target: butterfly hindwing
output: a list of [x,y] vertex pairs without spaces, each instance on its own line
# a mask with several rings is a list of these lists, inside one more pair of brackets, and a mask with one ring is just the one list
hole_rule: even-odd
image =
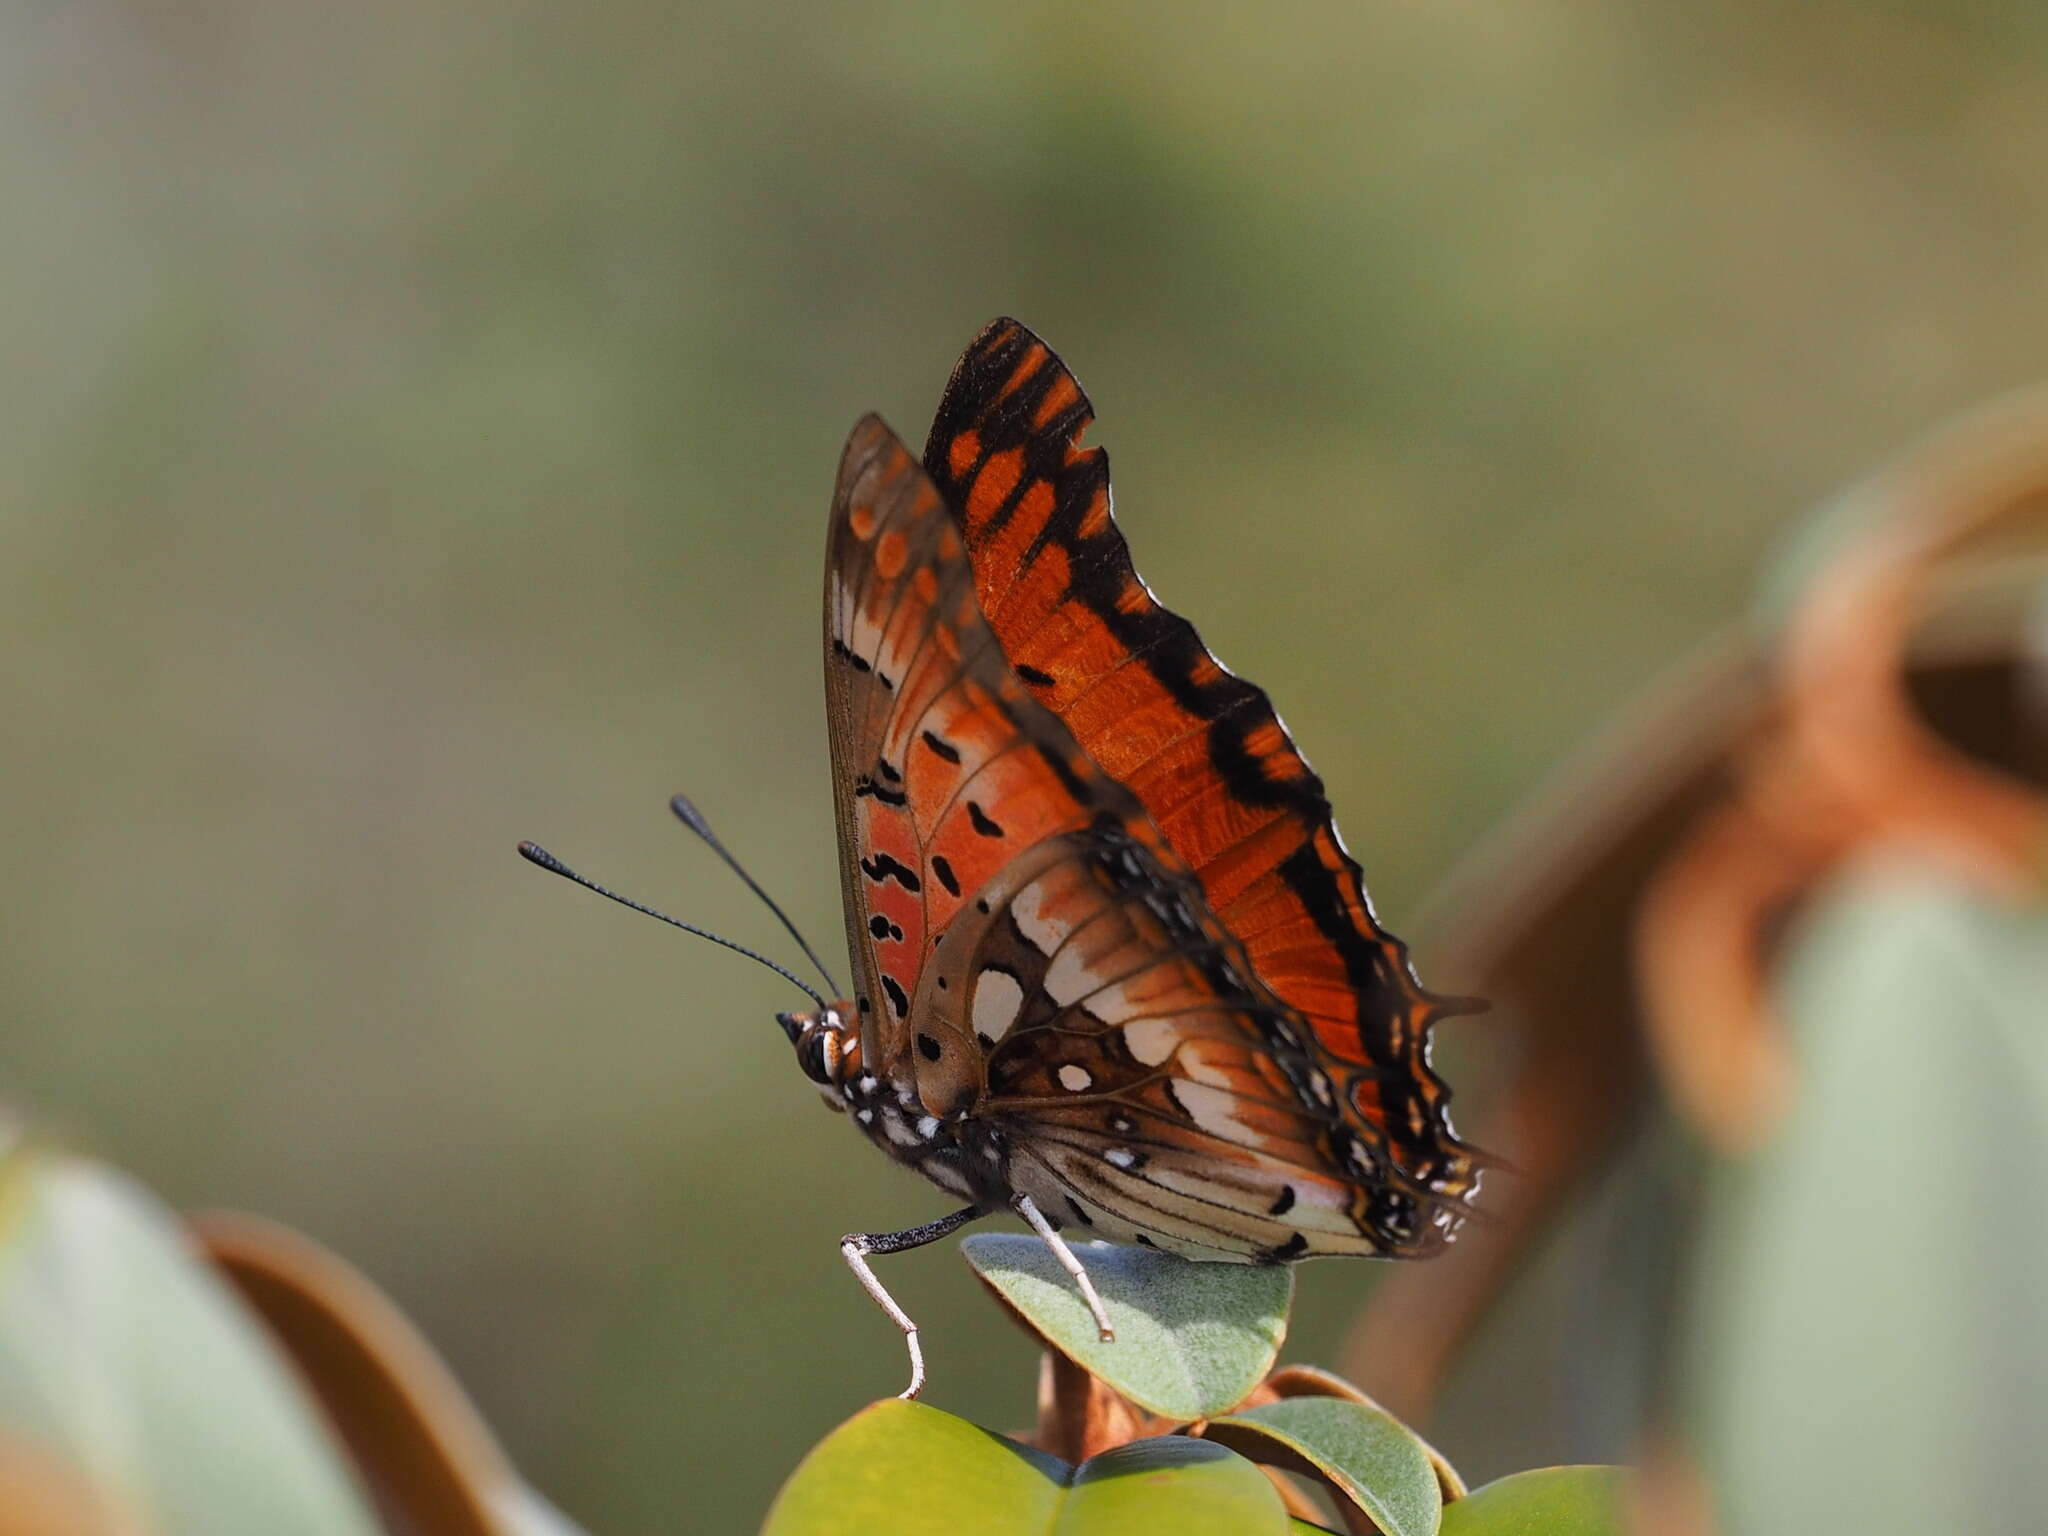
[[1044,1205],[1114,1237],[1151,1241],[1198,1257],[1241,1259],[1419,1251],[1441,1240],[1442,1230],[1425,1222],[1417,1193],[1382,1187],[1382,1154],[1346,1127],[1331,1079],[1303,1021],[1258,982],[1241,949],[1208,909],[1199,885],[1157,841],[1153,828],[1104,822],[1047,840],[1005,870],[939,944],[921,1000],[974,1040],[986,1059],[986,1098],[976,1110],[1012,1153],[1011,1178]]

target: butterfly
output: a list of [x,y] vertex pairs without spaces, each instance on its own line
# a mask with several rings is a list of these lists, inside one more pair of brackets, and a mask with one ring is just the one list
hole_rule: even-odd
[[1107,454],[1081,445],[1094,412],[1072,372],[1025,326],[1004,318],[978,335],[954,370],[920,461],[877,416],[861,420],[846,443],[829,525],[825,587],[826,698],[843,901],[857,995],[811,1015],[785,1016],[801,1062],[882,1150],[967,1202],[956,1214],[911,1232],[849,1236],[846,1256],[881,1301],[864,1257],[926,1243],[983,1214],[1010,1206],[1051,1240],[1061,1227],[1203,1259],[1273,1263],[1319,1255],[1423,1256],[1450,1240],[1478,1183],[1478,1160],[1450,1128],[1447,1089],[1428,1064],[1430,1024],[1470,1005],[1423,990],[1400,942],[1379,926],[1316,778],[1261,690],[1226,670],[1140,579],[1112,512]]
[[[1484,1005],[1428,993],[1413,974],[1404,944],[1378,924],[1323,790],[1260,689],[1227,670],[1140,579],[1112,512],[1107,454],[1081,445],[1093,408],[1070,370],[1024,325],[1001,318],[976,337],[952,373],[921,460],[873,414],[846,441],[830,513],[824,592],[826,715],[853,996],[777,1016],[807,1077],[884,1152],[964,1202],[951,1214],[905,1231],[846,1235],[841,1252],[866,1290],[906,1335],[915,1397],[925,1377],[916,1326],[876,1278],[868,1258],[926,1245],[985,1215],[1011,1209],[1048,1243],[1111,1338],[1104,1308],[1063,1231],[1154,1247],[1192,1259],[1276,1263],[1328,1255],[1423,1257],[1442,1249],[1469,1213],[1483,1160],[1452,1131],[1446,1086],[1429,1064],[1432,1024]],[[703,820],[680,798],[676,808],[726,858]]]

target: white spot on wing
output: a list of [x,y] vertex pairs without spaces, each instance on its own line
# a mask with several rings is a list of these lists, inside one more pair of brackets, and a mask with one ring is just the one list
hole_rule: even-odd
[[1083,1092],[1092,1085],[1092,1078],[1087,1070],[1077,1065],[1067,1064],[1059,1068],[1057,1076],[1062,1086],[1073,1092]]
[[1134,1153],[1127,1148],[1115,1147],[1104,1153],[1105,1159],[1117,1168],[1128,1169],[1136,1162]]
[[1041,984],[1057,1004],[1064,1007],[1089,994],[1100,986],[1102,980],[1092,967],[1081,943],[1073,943],[1062,949],[1047,968]]
[[1033,882],[1018,892],[1011,902],[1010,911],[1019,932],[1042,953],[1051,954],[1057,947],[1063,931],[1042,912],[1045,891],[1042,884]]
[[975,1032],[998,1041],[1017,1020],[1023,1001],[1022,988],[1016,978],[1001,970],[990,968],[980,972],[975,982],[972,1012]]
[[1104,1022],[1119,1024],[1137,1021],[1156,1011],[1166,997],[1184,993],[1188,984],[1183,962],[1168,956],[1141,971],[1103,987],[1089,999],[1089,1011]]
[[1144,1065],[1156,1066],[1166,1062],[1179,1040],[1179,1032],[1172,1018],[1146,1018],[1124,1024],[1123,1032],[1125,1044],[1135,1058]]
[[881,638],[879,626],[860,612],[856,597],[844,575],[834,574],[834,634],[852,653],[871,659]]
[[1193,1040],[1180,1053],[1178,1066],[1187,1079],[1225,1090],[1233,1089],[1238,1083],[1237,1069],[1238,1055],[1209,1040]]
[[1237,1118],[1238,1101],[1234,1095],[1224,1090],[1197,1081],[1183,1080],[1174,1085],[1175,1096],[1198,1126],[1210,1134],[1224,1139],[1235,1140],[1253,1130]]

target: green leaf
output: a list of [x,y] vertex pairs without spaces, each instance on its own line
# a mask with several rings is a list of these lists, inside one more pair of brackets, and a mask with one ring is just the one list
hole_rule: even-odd
[[1439,1536],[1625,1536],[1622,1502],[1623,1470],[1600,1466],[1564,1466],[1527,1471],[1496,1480],[1445,1508]]
[[[1301,1397],[1334,1398],[1361,1404],[1376,1411],[1385,1412],[1384,1408],[1353,1384],[1334,1373],[1315,1366],[1296,1363],[1274,1372],[1265,1379],[1264,1388],[1283,1400]],[[1446,1503],[1464,1497],[1468,1491],[1463,1479],[1446,1457],[1411,1428],[1407,1429],[1422,1447],[1436,1474],[1442,1499]]]
[[812,1450],[781,1491],[763,1528],[763,1536],[960,1536],[1140,1536],[1168,1530],[1180,1536],[1285,1536],[1290,1526],[1277,1492],[1256,1466],[1219,1446],[1175,1437],[1133,1442],[1075,1467],[923,1404],[886,1400],[861,1412]]
[[311,1405],[258,1326],[215,1278],[190,1257],[182,1232],[149,1195],[127,1179],[82,1161],[24,1149],[0,1165],[0,1365],[0,1442],[36,1448],[104,1505],[108,1528],[190,1531],[293,1531],[315,1536],[372,1536],[374,1523]]
[[1090,1459],[1079,1468],[1058,1519],[1048,1530],[1048,1536],[1136,1536],[1170,1532],[1177,1536],[1284,1536],[1289,1518],[1275,1486],[1254,1464],[1220,1446],[1177,1436],[1136,1441]]
[[1439,1482],[1427,1447],[1393,1417],[1376,1408],[1339,1398],[1292,1398],[1211,1421],[1201,1432],[1206,1438],[1224,1443],[1252,1459],[1321,1478],[1341,1498],[1367,1513],[1387,1536],[1433,1536],[1443,1507]]
[[1043,1536],[1057,1516],[1071,1469],[1064,1463],[927,1405],[891,1399],[873,1404],[837,1429],[809,1453],[781,1490],[763,1528],[763,1536],[863,1536],[881,1530],[900,1536],[953,1536],[966,1530],[998,1536]]
[[1271,1368],[1284,1334],[1294,1283],[1290,1267],[1197,1263],[1149,1249],[1092,1243],[1074,1245],[1103,1300],[1117,1337],[1105,1344],[1072,1281],[1038,1238],[1012,1234],[978,1234],[963,1241],[962,1252],[979,1277],[1049,1344],[1134,1402],[1163,1416],[1190,1421],[1223,1412],[1243,1399]]

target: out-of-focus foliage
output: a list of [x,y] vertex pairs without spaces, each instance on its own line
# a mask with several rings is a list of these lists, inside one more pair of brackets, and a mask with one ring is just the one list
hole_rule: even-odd
[[1813,914],[1792,961],[1786,1000],[1801,1077],[1801,1108],[1756,1160],[1722,1176],[1701,1250],[1704,1280],[1684,1378],[1727,1531],[1850,1529],[1867,1534],[2025,1529],[2048,1504],[2048,1470],[2037,1451],[2037,1428],[2048,1419],[2048,1336],[2041,1319],[2048,1241],[2037,1195],[2048,1183],[2048,912],[1993,904],[1929,871],[1896,863],[1857,871]]
[[380,1529],[316,1412],[267,1338],[219,1282],[190,1256],[172,1218],[137,1188],[105,1170],[27,1146],[0,1155],[0,1489],[0,1531],[27,1536],[145,1531],[304,1531],[310,1536],[368,1536]]
[[29,1141],[0,1148],[0,1536],[132,1536],[133,1532],[305,1532],[309,1536],[370,1536],[381,1531],[430,1532],[434,1536],[578,1536],[577,1529],[517,1476],[431,1349],[363,1276],[315,1245],[267,1222],[221,1215],[181,1227],[145,1190],[118,1173]]
[[[815,937],[839,923],[815,659],[820,528],[840,434],[870,406],[915,439],[956,350],[994,313],[1015,312],[1061,349],[1093,391],[1140,568],[1234,664],[1269,687],[1322,773],[1389,920],[1622,697],[1740,601],[1756,554],[1794,510],[1961,406],[2035,375],[2048,351],[2048,94],[2041,24],[2029,6],[1077,6],[418,6],[86,1],[0,20],[0,265],[11,389],[0,423],[0,803],[1,1093],[146,1173],[172,1202],[264,1209],[350,1252],[441,1341],[525,1466],[594,1529],[744,1528],[804,1447],[897,1375],[899,1343],[846,1279],[831,1239],[934,1215],[933,1197],[813,1108],[767,1015],[787,999],[765,975],[539,880],[510,851],[529,834],[635,892],[774,946],[775,928],[661,810],[688,787]],[[1623,1454],[1630,1411],[1599,1395],[1509,1421],[1489,1412],[1515,1384],[1588,1364],[1568,1342],[1488,1349],[1441,1434],[1475,1470]],[[925,1325],[937,1402],[998,1423],[1023,1415],[1026,1349],[978,1342],[985,1310],[949,1256],[893,1260],[888,1282]],[[1329,1263],[1304,1271],[1297,1337],[1324,1357],[1373,1270]],[[1444,1032],[1454,1078],[1477,1076],[1485,1024]],[[1581,1275],[1551,1271],[1554,1295],[1598,1295]]]
[[[1461,879],[1443,919],[1529,1048],[1512,1081],[1471,1130],[1516,1161],[1516,1191],[1444,1261],[1385,1283],[1355,1333],[1351,1368],[1414,1413],[1491,1299],[1506,1293],[1528,1327],[1531,1297],[1547,1286],[1562,1324],[1554,1395],[1632,1429],[1648,1464],[1638,1513],[1659,1532],[2032,1527],[2042,1500],[2038,1468],[2015,1440],[2048,1415],[2048,1374],[2033,1313],[2043,1237],[2038,1210],[2012,1195],[2048,1175],[2042,1064],[2048,768],[2040,597],[2048,518],[2048,397],[2027,391],[1931,433],[1823,509],[1796,572],[1777,574],[1772,627],[1719,644],[1663,687]],[[1482,1338],[1464,1388],[1502,1354]],[[1525,1262],[1539,1236],[1550,1239],[1532,1285]]]

